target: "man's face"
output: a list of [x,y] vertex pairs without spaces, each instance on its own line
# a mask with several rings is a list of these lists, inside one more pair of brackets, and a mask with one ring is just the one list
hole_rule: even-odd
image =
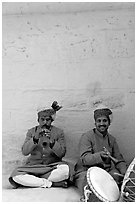
[[41,127],[44,128],[45,127],[46,128],[50,127],[52,122],[52,118],[50,117],[46,117],[42,116],[38,119],[40,120],[38,121]]
[[100,116],[96,119],[95,124],[96,128],[99,132],[103,134],[104,133],[106,132],[110,124],[109,125],[109,121],[107,117],[105,116]]

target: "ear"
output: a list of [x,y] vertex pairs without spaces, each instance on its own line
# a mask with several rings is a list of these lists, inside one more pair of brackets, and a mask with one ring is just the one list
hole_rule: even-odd
[[51,115],[51,124],[54,120]]
[[111,122],[109,117],[108,119],[109,125],[110,127]]

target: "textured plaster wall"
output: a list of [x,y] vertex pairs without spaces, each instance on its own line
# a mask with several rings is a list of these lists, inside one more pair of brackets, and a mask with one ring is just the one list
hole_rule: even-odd
[[3,173],[9,173],[15,166],[20,164],[20,160],[24,158],[21,154],[21,146],[24,141],[27,130],[37,124],[37,108],[43,106],[49,106],[55,99],[64,107],[57,113],[57,120],[53,123],[64,130],[68,147],[66,157],[73,158],[77,158],[78,145],[79,139],[82,133],[94,127],[93,110],[98,104],[103,103],[112,109],[114,116],[110,131],[117,139],[121,151],[127,161],[130,162],[134,156],[135,152],[135,129],[134,125],[135,117],[135,80],[134,76],[135,72],[134,33],[134,6],[131,2],[132,8],[121,8],[101,10],[96,10],[84,12],[79,12],[36,14],[3,15],[3,118]]

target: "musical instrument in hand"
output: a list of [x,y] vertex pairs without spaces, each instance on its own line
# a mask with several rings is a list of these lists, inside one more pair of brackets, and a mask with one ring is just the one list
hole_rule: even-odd
[[43,147],[44,147],[48,146],[46,145],[49,144],[50,140],[50,130],[46,129],[43,129],[41,133],[41,137],[43,138],[41,138],[43,142],[42,143]]

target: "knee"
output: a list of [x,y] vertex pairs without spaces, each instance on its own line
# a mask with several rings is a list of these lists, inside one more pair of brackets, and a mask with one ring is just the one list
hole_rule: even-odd
[[69,166],[65,164],[61,165],[58,165],[57,168],[52,171],[48,178],[48,180],[49,180],[53,182],[57,182],[65,180],[69,178]]
[[15,188],[17,188],[21,185],[19,184],[14,181],[13,177],[9,177],[9,180],[10,184]]
[[68,176],[69,174],[69,166],[66,164],[60,164],[62,165],[58,165],[57,168],[58,172],[62,174],[63,175]]

